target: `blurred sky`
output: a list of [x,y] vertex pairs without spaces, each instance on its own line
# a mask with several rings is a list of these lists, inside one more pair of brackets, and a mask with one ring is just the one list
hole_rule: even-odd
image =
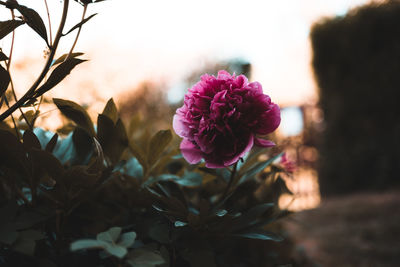
[[[244,58],[253,64],[253,75],[250,79],[260,81],[266,93],[272,97],[273,101],[281,104],[290,105],[316,100],[315,87],[310,66],[311,54],[308,38],[310,27],[314,22],[325,16],[344,15],[348,9],[367,2],[363,0],[251,0],[244,1],[228,0],[108,0],[97,4],[90,5],[87,14],[100,13],[83,26],[82,33],[75,50],[85,52],[89,61],[77,67],[63,84],[54,89],[53,96],[89,103],[94,95],[100,100],[121,95],[122,91],[132,89],[141,81],[151,79],[157,82],[164,82],[166,87],[178,87],[182,79],[196,69],[200,69],[205,63],[234,58]],[[13,72],[21,77],[15,82],[20,92],[24,91],[32,82],[44,62],[43,51],[46,47],[42,41],[25,25],[17,29],[14,62]],[[50,8],[54,37],[61,11],[62,1],[56,0],[47,0]],[[72,0],[66,30],[80,21],[82,7]],[[44,0],[18,0],[19,3],[33,8],[39,12],[47,25]],[[75,34],[71,34],[69,38],[62,39],[59,55],[68,52]],[[0,41],[0,45],[7,54],[10,40],[9,36]],[[9,20],[10,14],[1,5],[0,16],[1,20]],[[26,74],[27,67],[31,70]]]

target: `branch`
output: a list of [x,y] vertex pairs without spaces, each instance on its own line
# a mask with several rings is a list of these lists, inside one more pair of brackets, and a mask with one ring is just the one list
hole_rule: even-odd
[[66,21],[69,3],[69,0],[64,0],[64,4],[62,16],[58,30],[53,45],[50,49],[50,54],[46,63],[40,75],[28,91],[13,105],[3,113],[0,116],[0,121],[3,121],[9,116],[17,109],[22,106],[33,96],[35,91],[45,77],[49,70],[55,54],[59,42],[62,36],[62,32]]

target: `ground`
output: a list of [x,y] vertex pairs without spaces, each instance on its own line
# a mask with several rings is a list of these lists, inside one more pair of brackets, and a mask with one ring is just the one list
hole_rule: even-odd
[[394,267],[400,266],[400,190],[378,193],[360,193],[346,196],[334,197],[324,200],[318,208],[297,213],[285,220],[289,234],[296,244],[297,257],[306,257],[315,264],[306,263],[307,266],[319,266],[328,267],[332,266],[349,267]]

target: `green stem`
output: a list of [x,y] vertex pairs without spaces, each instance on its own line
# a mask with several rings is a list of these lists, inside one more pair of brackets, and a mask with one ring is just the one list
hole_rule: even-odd
[[221,200],[225,199],[225,198],[228,194],[232,186],[235,176],[236,172],[237,172],[237,168],[238,162],[236,162],[233,166],[233,168],[231,172],[231,174],[227,187],[226,187],[224,192],[221,198]]

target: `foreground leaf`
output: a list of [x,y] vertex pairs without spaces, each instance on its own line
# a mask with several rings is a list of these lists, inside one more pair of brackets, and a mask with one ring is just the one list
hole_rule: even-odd
[[66,36],[67,35],[76,29],[80,27],[96,15],[98,14],[96,13],[94,14],[93,14],[83,20],[71,28],[67,33],[63,34],[63,36]]
[[280,236],[274,233],[262,230],[254,230],[252,231],[245,232],[234,234],[232,235],[234,236],[248,238],[253,239],[266,240],[270,240],[278,242],[283,241],[283,238]]
[[63,63],[69,54],[69,59],[70,58],[74,58],[78,57],[82,55],[84,55],[84,53],[80,52],[76,52],[74,53],[68,54],[64,54],[61,56],[56,60],[52,63],[52,66],[54,66],[58,64]]
[[21,5],[17,5],[16,8],[24,17],[27,24],[45,40],[48,45],[47,31],[44,23],[42,19],[38,13],[34,10],[25,6]]
[[172,134],[170,130],[162,130],[158,132],[153,136],[150,141],[148,157],[148,163],[151,165],[155,163],[159,158],[166,147],[170,142],[172,139]]
[[161,264],[165,263],[165,261],[161,255],[159,253],[143,249],[136,249],[134,250],[128,254],[126,262],[131,266],[134,267],[155,267]]
[[93,124],[88,114],[85,109],[76,103],[72,101],[55,98],[53,98],[53,101],[59,109],[63,115],[70,119],[83,129],[91,136],[95,136],[95,132]]
[[7,21],[1,21],[0,24],[0,39],[4,38],[6,36],[13,31],[19,26],[25,23],[24,21],[18,20],[9,20]]
[[0,67],[0,96],[2,96],[7,89],[9,84],[11,80],[11,78],[8,71],[1,66]]
[[51,89],[63,80],[71,71],[75,66],[81,63],[87,61],[82,59],[74,58],[69,58],[54,69],[47,81],[40,87],[36,90],[34,97],[38,97],[42,95]]

